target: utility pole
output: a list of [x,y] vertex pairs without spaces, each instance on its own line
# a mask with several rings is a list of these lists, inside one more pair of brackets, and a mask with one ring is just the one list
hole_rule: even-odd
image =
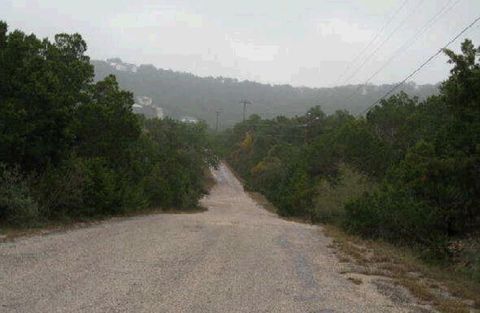
[[253,104],[249,101],[247,100],[243,100],[239,102],[242,104],[243,104],[243,121],[245,121],[246,117],[246,108],[247,104]]
[[220,115],[222,111],[217,110],[216,113],[216,127],[215,129],[218,133],[219,119],[219,115]]

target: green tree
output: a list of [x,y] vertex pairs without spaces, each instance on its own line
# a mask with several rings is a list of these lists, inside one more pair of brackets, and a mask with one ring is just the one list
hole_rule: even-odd
[[109,76],[104,80],[92,85],[90,89],[90,102],[80,105],[75,113],[75,122],[74,132],[76,136],[76,150],[79,155],[85,157],[103,157],[113,164],[118,164],[126,161],[128,150],[135,141],[139,138],[141,131],[139,120],[132,111],[133,99],[133,95],[129,92],[120,90],[117,82],[114,76]]
[[49,162],[58,163],[68,152],[74,138],[71,127],[75,109],[78,105],[86,100],[85,93],[86,83],[93,79],[93,68],[89,63],[89,58],[84,55],[86,44],[78,34],[71,35],[61,34],[56,36],[54,42],[50,43],[47,39],[39,40],[33,35],[25,35],[22,31],[7,32],[6,24],[2,23],[0,31],[0,160],[10,165],[18,163],[22,168],[40,171]]

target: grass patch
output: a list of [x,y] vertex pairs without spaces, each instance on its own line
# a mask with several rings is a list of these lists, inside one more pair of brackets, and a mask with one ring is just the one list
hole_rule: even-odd
[[435,300],[436,300],[436,298],[429,287],[423,283],[421,281],[410,278],[399,276],[397,281],[396,279],[396,284],[400,285],[408,289],[412,294],[414,296],[418,299],[422,301],[431,302]]
[[360,267],[354,271],[367,275],[378,275],[390,278],[397,284],[402,286],[409,290],[411,294],[420,300],[429,303],[441,312],[469,312],[471,308],[480,309],[480,284],[464,273],[458,272],[447,266],[428,264],[421,260],[414,250],[403,247],[399,247],[383,242],[363,239],[347,234],[337,227],[325,224],[324,228],[327,235],[334,238],[333,242],[338,252],[340,259],[350,258],[355,265]]
[[462,301],[455,300],[452,300],[448,301],[441,301],[436,304],[436,306],[440,312],[451,313],[467,313],[471,312],[468,306],[461,302]]

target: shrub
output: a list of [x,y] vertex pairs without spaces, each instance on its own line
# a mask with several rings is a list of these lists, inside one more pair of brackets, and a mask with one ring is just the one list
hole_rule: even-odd
[[[115,207],[110,208],[109,212],[115,214],[119,214],[132,212],[140,210],[146,208],[149,204],[146,194],[143,187],[141,183],[132,178],[131,175],[122,175],[120,179],[117,179],[116,190],[116,196],[118,197],[118,201],[119,205]],[[117,177],[119,176],[117,173]]]
[[304,169],[300,167],[293,167],[288,170],[288,173],[280,183],[278,188],[269,194],[267,192],[267,197],[272,200],[273,204],[277,206],[279,214],[283,216],[306,216],[307,209],[312,205],[313,191],[311,181]]
[[3,165],[0,168],[0,219],[5,219],[8,223],[19,226],[31,226],[39,221],[39,211],[37,203],[34,200],[31,195],[28,181],[17,168],[8,168]]
[[390,242],[422,247],[428,249],[423,251],[430,257],[434,256],[436,258],[444,257],[447,253],[446,244],[446,236],[442,231],[441,225],[442,221],[442,217],[438,209],[429,205],[420,199],[414,197],[405,190],[399,190],[385,184],[380,190],[362,196],[347,203],[345,207],[346,213],[346,217],[344,221],[344,225],[347,230],[371,238],[386,240]]
[[329,181],[326,179],[322,179],[316,184],[315,191],[316,196],[314,197],[312,206],[309,209],[309,214],[312,221],[315,222],[332,223],[339,224],[345,218],[345,211],[344,207],[346,203],[355,198],[372,189],[374,185],[368,178],[368,177],[345,165],[340,165],[338,181],[334,182]]
[[121,190],[117,190],[117,181],[118,177],[113,169],[109,168],[106,161],[100,158],[86,160],[86,183],[84,189],[84,193],[85,205],[82,211],[83,215],[105,215],[117,212],[122,205],[121,200]]
[[38,201],[40,206],[42,215],[48,219],[55,218],[66,218],[70,216],[77,216],[82,214],[85,209],[84,192],[87,180],[85,161],[78,158],[70,158],[57,167],[50,167],[41,175],[36,179],[34,191],[35,197]]
[[163,207],[171,205],[173,201],[173,192],[165,174],[165,170],[163,170],[161,164],[156,164],[150,172],[145,178],[143,182],[144,188],[150,204],[152,206],[159,207]]

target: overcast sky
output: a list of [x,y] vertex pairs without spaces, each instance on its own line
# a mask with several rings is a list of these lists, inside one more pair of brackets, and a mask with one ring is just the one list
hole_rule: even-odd
[[[363,83],[377,71],[383,69],[372,79],[373,83],[391,83],[402,79],[480,15],[480,0],[294,0],[290,1],[272,0],[268,1],[254,0],[228,1],[224,0],[192,1],[115,0],[0,0],[0,19],[6,20],[11,30],[18,28],[42,37],[50,37],[59,32],[80,32],[87,42],[89,55],[95,59],[118,57],[129,63],[154,65],[158,67],[189,72],[203,76],[224,76],[270,83],[284,83],[316,87],[350,83]],[[435,83],[447,77],[449,68],[443,56],[434,61],[412,80],[420,83]],[[452,46],[456,51],[464,37],[472,38],[476,45],[480,45],[480,22]]]

